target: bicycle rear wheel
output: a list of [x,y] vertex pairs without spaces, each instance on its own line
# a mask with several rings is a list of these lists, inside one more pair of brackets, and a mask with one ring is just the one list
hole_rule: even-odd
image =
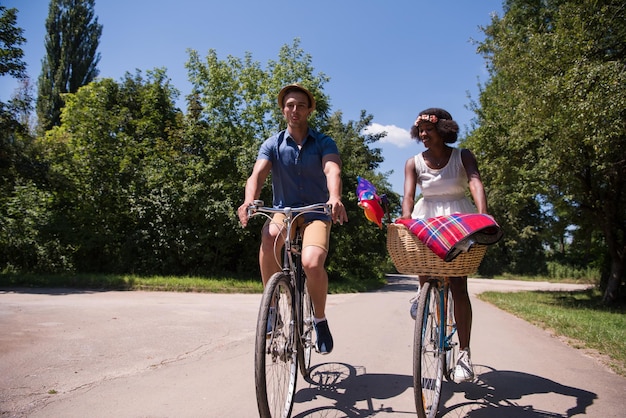
[[300,333],[298,353],[298,363],[303,377],[307,378],[309,375],[313,345],[314,319],[313,307],[310,295],[306,286],[306,282],[303,275],[301,301],[302,307],[301,312]]
[[454,313],[454,302],[450,288],[447,286],[446,292],[447,294],[445,303],[446,309],[446,324],[445,331],[446,333],[444,345],[445,352],[444,361],[444,372],[446,379],[450,382],[454,382],[454,371],[459,354],[459,344],[457,328]]
[[267,283],[262,297],[257,324],[255,348],[255,380],[257,403],[260,417],[269,418],[286,417],[290,416],[293,405],[297,375],[297,342],[294,312],[294,293],[290,278],[280,271],[273,275]]
[[425,282],[421,287],[415,324],[413,369],[414,391],[417,414],[419,418],[433,418],[437,415],[443,377],[443,351],[440,342],[440,294],[434,282]]

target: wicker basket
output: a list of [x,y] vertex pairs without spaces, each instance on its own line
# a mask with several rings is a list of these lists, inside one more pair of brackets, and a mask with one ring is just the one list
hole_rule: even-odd
[[476,272],[485,254],[487,246],[474,244],[468,252],[459,254],[452,262],[445,262],[433,252],[402,224],[389,224],[387,228],[387,249],[396,268],[402,274],[454,277],[471,275]]

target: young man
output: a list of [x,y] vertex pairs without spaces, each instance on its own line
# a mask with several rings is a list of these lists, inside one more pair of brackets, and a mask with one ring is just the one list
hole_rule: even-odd
[[[283,87],[278,96],[278,104],[287,123],[287,129],[268,138],[261,146],[251,175],[246,182],[244,203],[237,210],[242,227],[248,226],[247,207],[260,196],[261,189],[268,175],[272,172],[273,206],[277,208],[296,207],[325,202],[333,208],[330,218],[322,214],[303,215],[303,237],[302,262],[307,278],[307,284],[314,310],[315,327],[317,334],[317,348],[320,353],[327,354],[333,350],[333,340],[325,314],[325,309],[328,286],[328,276],[324,265],[328,253],[331,222],[342,224],[348,221],[347,213],[341,201],[341,161],[336,144],[333,139],[308,127],[308,118],[315,109],[315,100],[312,94],[298,83]],[[274,273],[280,271],[281,266],[275,262],[282,259],[280,254],[284,240],[281,235],[283,214],[276,214],[272,222],[268,222],[263,226],[259,258],[261,274],[264,285]]]

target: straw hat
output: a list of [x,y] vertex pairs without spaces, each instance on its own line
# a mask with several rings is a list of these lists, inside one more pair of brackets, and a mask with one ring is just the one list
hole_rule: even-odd
[[314,97],[311,92],[298,83],[294,83],[286,86],[281,89],[278,95],[278,104],[281,109],[284,104],[284,98],[287,93],[295,91],[300,91],[306,94],[309,100],[310,106],[313,109],[315,109],[316,102]]

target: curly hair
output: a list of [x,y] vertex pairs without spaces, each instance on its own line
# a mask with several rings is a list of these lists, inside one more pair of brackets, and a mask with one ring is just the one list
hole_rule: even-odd
[[411,137],[419,141],[420,140],[419,133],[419,123],[422,121],[428,121],[435,124],[437,131],[445,143],[455,143],[458,137],[459,127],[448,111],[440,108],[429,108],[420,112],[414,124],[410,130]]

